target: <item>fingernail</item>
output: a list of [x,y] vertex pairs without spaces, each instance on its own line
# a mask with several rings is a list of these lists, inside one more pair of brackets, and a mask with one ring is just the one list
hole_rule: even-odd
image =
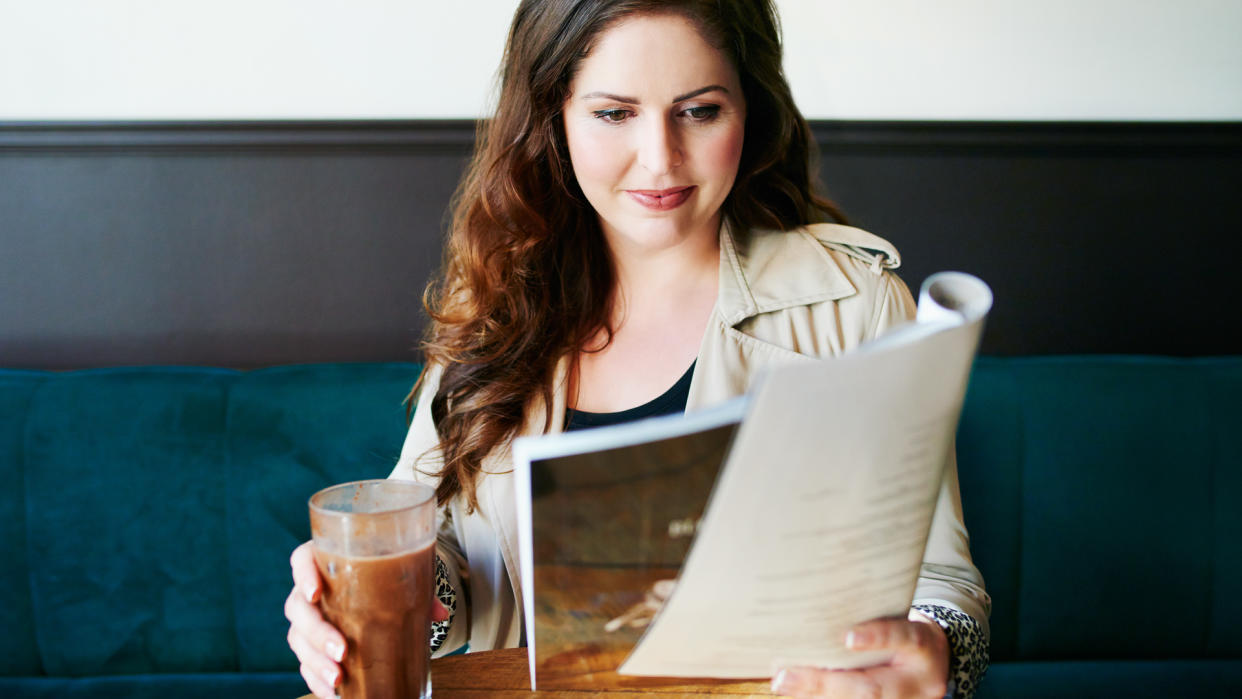
[[343,660],[344,648],[342,645],[334,641],[329,641],[326,645],[326,650],[329,656],[338,663]]
[[323,679],[332,687],[336,687],[339,676],[339,670],[335,669],[328,669],[323,672]]
[[852,630],[847,633],[845,640],[846,647],[852,649],[865,647],[871,644],[874,640],[873,636],[870,632],[863,630]]
[[803,690],[807,682],[806,673],[802,670],[786,668],[780,670],[773,678],[771,684],[771,692],[779,694],[790,694],[797,693]]
[[304,595],[308,603],[315,603],[315,589],[311,588],[312,589],[304,589]]

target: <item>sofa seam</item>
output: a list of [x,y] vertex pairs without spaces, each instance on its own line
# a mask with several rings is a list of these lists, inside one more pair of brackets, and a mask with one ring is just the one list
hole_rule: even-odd
[[226,562],[229,580],[228,593],[229,615],[234,643],[234,667],[236,672],[242,672],[242,654],[238,615],[236,602],[235,561],[232,536],[233,508],[233,498],[229,496],[233,463],[233,439],[230,427],[231,413],[230,409],[234,384],[244,373],[233,373],[223,385],[222,416],[221,423],[223,431],[222,439],[223,455],[222,453],[223,475],[221,481],[223,491],[224,511],[223,531]]

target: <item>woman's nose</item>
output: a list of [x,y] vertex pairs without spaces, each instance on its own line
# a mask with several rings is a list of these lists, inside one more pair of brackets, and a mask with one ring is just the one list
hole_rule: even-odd
[[665,175],[671,172],[682,163],[683,156],[675,127],[664,119],[653,119],[647,124],[647,128],[642,130],[641,141],[638,145],[638,162],[653,175]]

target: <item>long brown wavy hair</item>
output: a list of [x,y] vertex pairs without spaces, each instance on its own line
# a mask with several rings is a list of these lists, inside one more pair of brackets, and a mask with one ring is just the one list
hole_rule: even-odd
[[[440,505],[461,494],[470,512],[477,506],[476,485],[484,458],[520,430],[532,400],[541,396],[550,422],[555,368],[562,357],[575,354],[602,330],[611,336],[609,305],[615,275],[597,217],[574,179],[561,116],[574,72],[601,32],[626,15],[673,12],[692,20],[708,42],[725,53],[740,76],[747,112],[739,171],[722,211],[740,232],[759,227],[784,230],[818,220],[845,220],[833,204],[813,193],[813,141],[807,124],[795,105],[783,71],[778,17],[771,0],[522,0],[512,22],[500,74],[500,90],[495,117],[478,124],[475,154],[456,193],[442,274],[430,284],[423,299],[432,322],[422,346],[426,364],[443,368],[431,408],[444,458],[436,497]],[[411,393],[411,404],[422,383],[422,377]]]

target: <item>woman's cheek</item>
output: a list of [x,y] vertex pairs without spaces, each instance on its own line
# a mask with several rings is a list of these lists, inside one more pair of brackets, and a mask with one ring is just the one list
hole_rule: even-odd
[[727,132],[723,137],[724,142],[721,149],[722,159],[721,166],[730,168],[735,174],[739,164],[744,142],[744,128],[740,127],[735,127]]
[[740,128],[732,128],[716,134],[711,145],[706,151],[709,159],[706,163],[712,172],[719,173],[722,180],[727,179],[727,184],[724,188],[727,194],[736,178],[743,146],[744,129]]
[[581,186],[585,187],[589,184],[596,186],[612,186],[624,169],[621,156],[624,146],[619,134],[598,128],[589,128],[596,125],[578,125],[570,139],[570,156],[575,173]]

